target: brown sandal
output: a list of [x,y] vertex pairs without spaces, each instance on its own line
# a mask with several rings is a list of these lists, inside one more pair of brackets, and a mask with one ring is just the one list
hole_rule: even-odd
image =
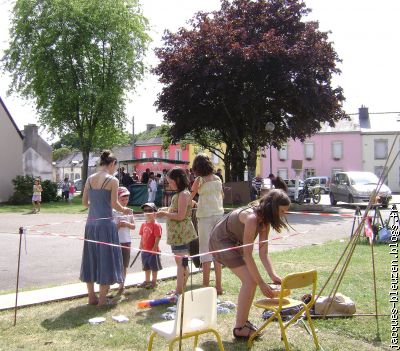
[[[249,321],[246,321],[244,326],[242,327],[238,327],[233,329],[233,335],[236,339],[241,340],[248,340],[254,333],[258,328],[253,324]],[[249,329],[247,335],[239,335],[238,336],[237,331],[242,330],[245,328]],[[257,339],[263,334],[259,334],[254,338]]]

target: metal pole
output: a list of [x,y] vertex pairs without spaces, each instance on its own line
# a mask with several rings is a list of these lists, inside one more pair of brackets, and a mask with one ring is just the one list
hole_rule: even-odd
[[20,227],[19,230],[20,237],[19,240],[19,247],[18,258],[17,271],[16,290],[15,306],[14,315],[14,321],[13,326],[16,326],[16,319],[17,313],[18,299],[19,281],[20,262],[21,252],[21,246],[23,231],[23,227]]
[[272,171],[272,146],[270,142],[270,174],[274,173]]

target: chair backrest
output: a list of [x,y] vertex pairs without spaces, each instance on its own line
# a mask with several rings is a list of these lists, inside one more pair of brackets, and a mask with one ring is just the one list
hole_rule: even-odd
[[312,289],[311,300],[314,301],[316,291],[317,275],[317,270],[312,270],[310,271],[294,273],[287,275],[282,281],[281,288],[282,294],[281,292],[280,300],[284,299],[283,292],[286,289],[290,289],[290,290],[303,288],[312,285]]
[[[185,292],[184,297],[183,333],[200,330],[208,328],[215,328],[217,325],[217,296],[216,289],[212,287],[206,287]],[[180,332],[180,327],[182,303],[182,296],[180,296],[178,300],[174,328],[174,333],[177,337]]]

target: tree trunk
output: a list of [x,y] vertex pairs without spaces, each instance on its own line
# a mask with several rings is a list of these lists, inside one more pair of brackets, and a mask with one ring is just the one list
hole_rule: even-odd
[[256,147],[251,147],[247,157],[247,162],[248,176],[248,180],[251,186],[252,179],[255,177],[256,174],[257,156],[257,147],[255,146]]
[[231,175],[232,181],[244,181],[245,164],[243,156],[243,150],[240,149],[236,147],[232,147],[232,151],[231,156],[232,154],[232,160]]
[[82,190],[83,192],[83,188],[86,183],[86,182],[88,175],[88,168],[89,154],[89,150],[88,150],[85,148],[81,150],[82,154],[82,162],[83,160],[82,169]]

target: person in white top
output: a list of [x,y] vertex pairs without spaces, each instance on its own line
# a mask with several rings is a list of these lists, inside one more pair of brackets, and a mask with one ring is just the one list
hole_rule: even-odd
[[[130,261],[131,243],[131,230],[135,230],[135,223],[133,214],[126,215],[113,209],[113,216],[118,228],[118,235],[122,253],[124,271],[123,274],[123,281],[124,282],[120,283],[117,295],[121,295],[124,291],[124,284],[126,279],[127,269]],[[130,193],[126,187],[118,187],[118,199],[119,203],[123,206],[127,206],[129,201],[129,197]]]
[[[204,154],[200,154],[195,157],[192,168],[196,177],[191,190],[191,199],[198,193],[199,197],[196,214],[198,222],[199,246],[199,250],[200,254],[204,254],[200,258],[203,269],[203,286],[209,286],[211,263],[214,257],[210,254],[206,254],[210,251],[209,248],[210,233],[217,222],[222,218],[224,213],[223,204],[223,194],[221,178],[214,174],[214,170],[213,165],[208,155]],[[217,295],[223,295],[222,284],[222,268],[221,264],[214,260],[214,265],[216,285]]]
[[156,183],[154,172],[150,172],[148,184],[147,185],[149,194],[148,197],[148,202],[150,203],[154,203],[157,191],[157,181]]

